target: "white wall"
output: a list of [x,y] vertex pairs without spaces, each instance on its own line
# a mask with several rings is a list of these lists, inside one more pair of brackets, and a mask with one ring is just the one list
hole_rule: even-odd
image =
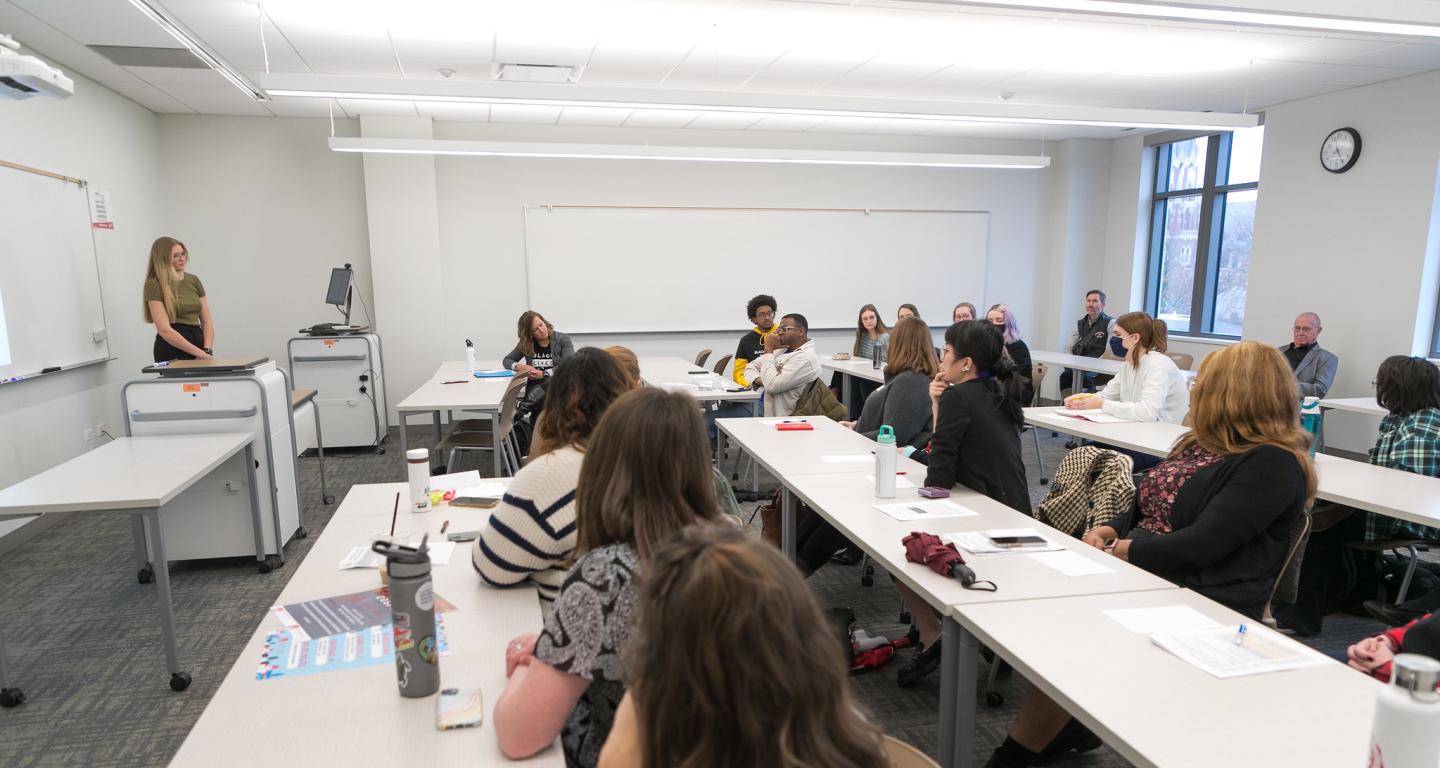
[[[116,222],[114,231],[96,230],[94,234],[113,361],[0,387],[0,479],[1,488],[100,445],[104,440],[83,441],[82,431],[103,422],[111,435],[121,435],[119,383],[139,375],[139,369],[150,362],[153,328],[141,322],[141,286],[149,246],[160,224],[159,150],[155,114],[82,77],[75,76],[76,95],[66,100],[37,98],[0,106],[0,158],[85,179],[94,187],[110,192]],[[23,522],[0,522],[0,536],[19,527]],[[0,258],[35,258],[34,254],[0,254]],[[25,334],[26,326],[11,328],[12,333]],[[10,546],[21,537],[12,537],[5,545]],[[41,316],[30,322],[46,322]]]

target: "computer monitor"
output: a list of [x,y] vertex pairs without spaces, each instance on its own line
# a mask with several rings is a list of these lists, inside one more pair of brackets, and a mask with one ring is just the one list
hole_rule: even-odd
[[347,264],[345,267],[332,269],[327,292],[326,303],[344,308],[348,303],[353,270]]

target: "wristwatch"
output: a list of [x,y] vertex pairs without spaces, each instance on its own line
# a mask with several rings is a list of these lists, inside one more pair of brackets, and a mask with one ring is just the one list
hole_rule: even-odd
[[205,347],[203,348],[202,348],[205,353],[209,355],[213,355],[213,349],[209,347]]

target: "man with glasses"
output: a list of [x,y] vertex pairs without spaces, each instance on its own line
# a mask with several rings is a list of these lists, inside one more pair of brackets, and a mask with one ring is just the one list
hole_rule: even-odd
[[747,364],[745,374],[751,387],[764,390],[764,415],[772,417],[785,417],[793,414],[796,404],[807,387],[819,378],[820,366],[813,340],[808,339],[808,322],[802,314],[786,314],[774,334],[765,338],[761,355]]
[[1321,320],[1315,312],[1303,312],[1296,318],[1293,327],[1293,343],[1280,347],[1296,377],[1301,397],[1324,397],[1334,380],[1338,367],[1338,356],[1318,346],[1317,339],[1322,330]]
[[762,294],[754,297],[746,304],[747,316],[755,326],[741,338],[734,356],[733,379],[739,386],[748,387],[746,370],[748,363],[758,358],[764,351],[764,341],[775,333],[774,321],[776,316],[777,303],[774,297]]

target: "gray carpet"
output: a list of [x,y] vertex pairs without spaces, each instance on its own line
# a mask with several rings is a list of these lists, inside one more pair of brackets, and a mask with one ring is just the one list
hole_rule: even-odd
[[[292,541],[286,548],[287,566],[266,576],[256,573],[253,561],[242,558],[175,564],[171,571],[182,663],[195,679],[190,689],[180,695],[169,691],[159,638],[153,585],[141,585],[135,580],[128,518],[120,515],[69,519],[0,559],[0,624],[14,682],[25,690],[29,700],[19,708],[0,710],[0,766],[164,765],[175,752],[265,612],[308,551],[312,539]],[[892,669],[852,678],[860,700],[895,736],[937,755],[938,675],[908,690],[897,687]],[[907,629],[898,623],[899,597],[883,575],[869,588],[860,586],[858,568],[830,565],[811,578],[812,587],[825,604],[850,606],[870,633],[898,637]],[[330,491],[340,499],[352,484],[403,480],[401,463],[393,436],[386,456],[354,451],[326,459]],[[981,706],[977,732],[982,755],[1000,743],[1027,684],[1016,674],[999,685],[1006,704],[994,710]],[[1341,650],[1356,639],[1378,632],[1382,626],[1368,619],[1333,615],[1312,645],[1324,651]],[[334,508],[319,503],[319,475],[314,457],[300,459],[304,525],[318,537]],[[1063,438],[1043,433],[1042,444],[1047,470],[1052,472],[1063,454]],[[1114,752],[1104,749],[1071,762],[1083,766],[1126,765]],[[1028,433],[1025,447],[1034,500],[1044,495]],[[424,446],[423,429],[410,432]]]

